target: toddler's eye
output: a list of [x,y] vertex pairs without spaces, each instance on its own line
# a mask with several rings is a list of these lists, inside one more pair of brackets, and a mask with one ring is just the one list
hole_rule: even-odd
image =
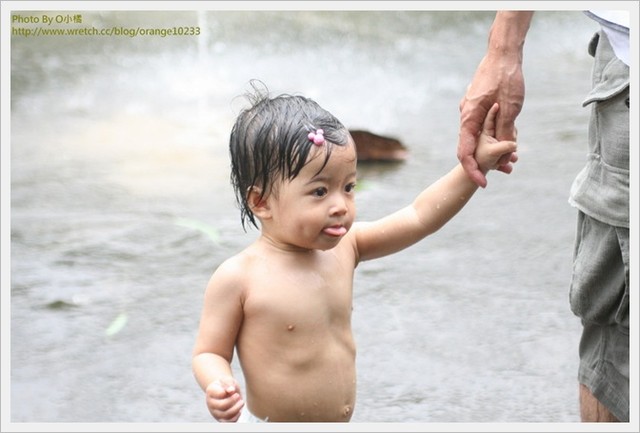
[[317,197],[322,197],[326,195],[327,194],[327,190],[325,187],[321,187],[315,189],[312,194]]
[[345,186],[345,191],[349,193],[353,192],[354,191],[356,187],[356,183],[354,182],[355,183],[351,183]]

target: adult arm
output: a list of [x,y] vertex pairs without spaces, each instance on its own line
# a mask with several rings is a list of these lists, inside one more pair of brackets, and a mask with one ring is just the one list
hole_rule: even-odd
[[[525,86],[522,68],[524,43],[534,11],[498,11],[490,30],[487,51],[480,63],[466,92],[460,103],[460,125],[457,156],[468,176],[479,186],[486,187],[487,183],[485,174],[480,170],[474,154],[483,122],[491,106],[496,102],[501,106],[496,121],[496,139],[501,140],[515,140],[516,134],[514,123],[523,106],[525,94]],[[509,156],[500,161],[498,170],[509,173],[512,169]]]

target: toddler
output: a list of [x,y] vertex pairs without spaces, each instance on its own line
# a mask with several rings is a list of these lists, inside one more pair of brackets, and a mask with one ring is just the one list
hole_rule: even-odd
[[[240,208],[243,227],[250,223],[260,230],[260,237],[245,249],[222,263],[214,272],[206,289],[198,333],[193,352],[193,369],[196,380],[205,392],[208,411],[220,422],[251,421],[288,422],[348,422],[352,416],[356,397],[355,345],[351,327],[354,270],[359,263],[394,253],[406,248],[438,230],[466,204],[478,187],[459,165],[419,194],[412,204],[374,222],[356,222],[354,195],[357,178],[355,145],[348,131],[339,120],[312,100],[301,96],[283,95],[274,98],[258,93],[252,99],[252,106],[239,114],[230,136],[231,178]],[[497,104],[488,113],[475,155],[481,170],[485,173],[516,161],[516,143],[493,139]],[[245,381],[245,393],[233,377],[231,366],[235,348]]]

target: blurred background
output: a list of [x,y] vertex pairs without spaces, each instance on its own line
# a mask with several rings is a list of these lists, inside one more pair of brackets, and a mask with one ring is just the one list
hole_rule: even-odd
[[[81,20],[52,28],[199,28],[199,36],[11,36],[11,422],[214,422],[191,372],[191,355],[205,285],[218,264],[253,241],[258,231],[243,232],[229,181],[228,135],[251,79],[262,80],[273,93],[300,93],[315,99],[349,127],[394,137],[405,143],[410,153],[405,163],[367,163],[359,166],[358,220],[373,220],[408,204],[425,187],[457,164],[458,104],[485,50],[492,11],[63,11]],[[355,280],[353,326],[357,345],[358,390],[353,422],[579,422],[577,387],[579,322],[569,310],[568,293],[576,212],[566,203],[571,182],[585,161],[588,111],[580,105],[589,88],[591,63],[586,47],[597,26],[579,11],[537,12],[525,46],[526,103],[518,122],[520,159],[511,175],[490,173],[488,189],[479,191],[466,208],[439,232],[401,253],[358,266]],[[26,17],[59,12],[21,12]]]

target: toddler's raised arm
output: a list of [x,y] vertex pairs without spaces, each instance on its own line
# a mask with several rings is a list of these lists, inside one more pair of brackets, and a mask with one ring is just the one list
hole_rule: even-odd
[[[458,164],[449,172],[419,194],[412,204],[394,213],[374,222],[357,224],[352,232],[359,261],[372,259],[391,254],[406,248],[440,229],[463,208],[479,186],[466,174],[462,166]],[[488,113],[483,126],[483,130],[478,139],[478,145],[476,149],[476,156],[480,169],[485,173],[502,165],[507,161],[513,162],[517,160],[516,143],[511,141],[497,141],[494,136],[496,115],[499,107],[495,103]]]

